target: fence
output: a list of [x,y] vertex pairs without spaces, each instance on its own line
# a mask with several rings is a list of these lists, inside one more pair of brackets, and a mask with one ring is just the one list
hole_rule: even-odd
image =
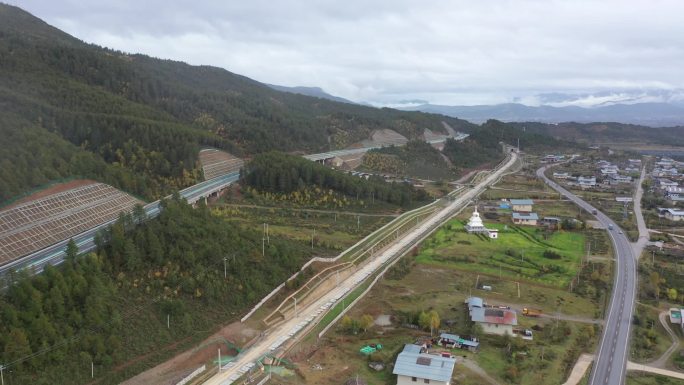
[[175,385],[184,385],[188,383],[194,378],[206,370],[206,365],[203,365],[185,377],[180,381]]

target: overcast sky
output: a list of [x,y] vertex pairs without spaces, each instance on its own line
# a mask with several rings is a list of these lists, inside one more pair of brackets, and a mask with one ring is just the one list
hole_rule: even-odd
[[410,1],[336,0],[291,1],[287,0],[197,0],[193,1],[131,0],[88,1],[78,0],[9,0],[60,29],[83,40],[123,51],[144,53],[152,56],[218,66],[263,82],[291,86],[319,86],[330,93],[353,100],[392,105],[402,101],[419,99],[438,104],[478,104],[517,101],[534,104],[547,100],[536,95],[554,92],[569,93],[607,91],[632,95],[643,90],[645,99],[659,100],[673,92],[680,97],[684,86],[684,0],[606,0],[602,1],[512,0],[461,1],[433,0]]

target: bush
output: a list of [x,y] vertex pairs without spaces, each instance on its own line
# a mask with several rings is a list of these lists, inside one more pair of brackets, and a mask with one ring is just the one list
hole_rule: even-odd
[[546,250],[545,252],[544,250],[543,256],[544,258],[551,259],[555,260],[562,259],[563,255],[559,254],[554,251],[550,250]]

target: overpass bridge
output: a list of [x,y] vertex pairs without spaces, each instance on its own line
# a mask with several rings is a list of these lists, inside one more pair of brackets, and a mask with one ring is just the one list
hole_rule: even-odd
[[[95,250],[95,236],[97,232],[113,224],[117,220],[110,220],[74,236],[0,266],[0,277],[11,271],[17,271],[27,269],[40,273],[47,264],[56,265],[62,262],[66,254],[66,250],[69,240],[73,239],[81,253]],[[204,181],[179,191],[180,196],[191,204],[196,204],[199,200],[214,196],[237,181],[240,173],[236,171]],[[372,149],[380,148],[392,144],[386,143],[378,146],[340,150],[317,154],[307,155],[303,157],[313,161],[325,162],[323,161],[339,156],[364,153]],[[159,215],[161,208],[160,200],[142,206],[148,218],[153,218]],[[455,137],[445,137],[426,141],[430,144],[444,142],[448,138],[452,138],[456,140],[464,140],[469,134],[457,133]]]
[[[360,154],[373,149],[377,149],[394,145],[398,145],[399,143],[386,142],[375,146],[364,147],[338,150],[315,154],[305,155],[304,158],[314,161],[321,162],[335,157]],[[463,140],[469,136],[469,134],[461,133],[457,133],[456,136],[446,136],[439,138],[428,140],[425,141],[430,144],[442,143],[451,138],[458,141]],[[400,144],[402,145],[406,143],[405,142]]]

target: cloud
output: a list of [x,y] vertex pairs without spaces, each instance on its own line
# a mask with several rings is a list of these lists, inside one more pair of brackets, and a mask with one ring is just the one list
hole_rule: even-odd
[[19,5],[50,23],[86,41],[129,52],[136,52],[198,64],[211,64],[268,83],[292,86],[320,86],[328,92],[350,99],[389,105],[405,99],[424,99],[436,104],[480,104],[524,100],[540,93],[638,89],[682,89],[684,84],[680,66],[684,61],[684,26],[680,19],[684,11],[684,2],[676,0],[588,1],[535,0],[449,1],[328,1],[259,0],[241,1],[137,1],[87,2],[71,0],[23,0]]

